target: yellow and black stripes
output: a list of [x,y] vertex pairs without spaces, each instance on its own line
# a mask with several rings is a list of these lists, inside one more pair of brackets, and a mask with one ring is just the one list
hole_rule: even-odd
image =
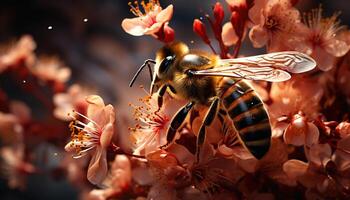
[[226,110],[239,134],[240,139],[242,140],[243,144],[255,157],[259,159],[263,157],[269,149],[270,143],[271,133],[271,129],[268,115],[266,110],[261,100],[251,87],[247,84],[242,81],[234,81],[225,78],[221,82],[222,90],[221,95],[222,103]]

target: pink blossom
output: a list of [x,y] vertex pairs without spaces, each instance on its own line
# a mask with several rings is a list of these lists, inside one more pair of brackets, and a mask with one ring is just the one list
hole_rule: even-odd
[[72,139],[65,147],[66,151],[71,151],[75,150],[77,154],[74,158],[79,158],[89,153],[92,156],[90,162],[87,174],[87,177],[90,182],[94,184],[99,184],[103,181],[107,174],[107,157],[106,159],[107,148],[110,144],[114,132],[115,112],[113,106],[108,104],[106,107],[102,98],[96,95],[91,95],[86,98],[87,103],[89,104],[87,110],[87,116],[82,115],[82,114],[75,112],[83,118],[87,120],[87,124],[78,120],[73,121],[70,126],[72,130]]
[[4,113],[0,112],[0,139],[2,144],[5,145],[13,145],[22,142],[23,138],[22,133],[23,135],[23,128],[19,120],[14,114],[8,113]]
[[163,10],[158,1],[159,0],[151,0],[146,4],[143,0],[141,3],[142,8],[145,13],[142,13],[141,9],[137,2],[136,2],[134,7],[131,2],[129,4],[131,8],[131,12],[137,17],[133,18],[128,18],[123,20],[121,25],[124,30],[125,31],[130,34],[136,36],[149,35],[153,35],[157,32],[163,27],[165,23],[169,22],[173,14],[173,5],[169,5],[168,7]]
[[146,155],[151,152],[157,150],[161,146],[166,144],[166,135],[170,121],[172,117],[177,111],[180,107],[182,102],[174,99],[167,95],[164,96],[163,105],[158,112],[158,105],[157,100],[158,94],[154,93],[152,96],[142,99],[143,105],[139,106],[134,106],[134,115],[135,119],[139,122],[133,130],[132,128],[132,139],[135,144],[134,154],[142,154]]
[[56,107],[55,106],[54,112],[54,116],[59,119],[67,121],[71,119],[70,115],[75,114],[71,112],[74,110],[80,113],[86,113],[87,105],[88,105],[86,101],[85,100],[86,96],[88,96],[89,92],[87,89],[81,87],[80,85],[75,84],[71,86],[70,86],[67,91],[66,93],[58,93],[53,96],[53,101]]
[[[333,153],[331,147],[327,144],[315,144],[309,149],[307,153],[308,163],[298,160],[290,160],[286,162],[283,166],[284,171],[288,174],[289,177],[296,180],[306,187],[312,189],[316,189],[325,196],[338,196],[340,192],[349,188],[350,184],[349,180],[350,164],[349,158],[346,151],[349,147],[348,138],[345,140],[340,140],[337,146],[337,150]],[[333,192],[328,194],[327,192]]]
[[298,114],[297,114],[295,115],[294,115],[292,120],[290,124],[287,127],[284,134],[284,141],[288,144],[292,144],[298,146],[304,145],[310,146],[318,142],[319,136],[319,131],[317,127],[312,123],[307,121],[306,117],[302,115]]
[[109,174],[105,180],[103,182],[104,189],[95,189],[91,191],[88,195],[88,198],[105,200],[110,198],[117,197],[122,194],[122,192],[127,190],[131,182],[131,165],[130,161],[127,156],[123,155],[116,155],[111,167]]
[[[304,78],[298,77],[289,81],[281,83],[273,83],[270,92],[270,97],[272,101],[272,104],[268,106],[269,114],[270,114],[273,127],[273,136],[278,137],[282,135],[284,131],[288,126],[294,115],[300,112],[304,114],[301,114],[307,118],[309,123],[309,121],[316,118],[320,109],[320,105],[319,103],[323,95],[323,90],[320,85],[315,85],[313,80]],[[311,124],[307,124],[311,126],[310,130],[315,130]],[[317,136],[314,134],[309,136],[313,138]],[[293,126],[290,126],[290,130],[292,130]],[[283,117],[285,120],[280,121]],[[300,139],[299,137],[293,139]],[[288,132],[293,133],[294,131]],[[289,136],[288,139],[291,139]],[[313,133],[317,133],[314,131]]]
[[34,42],[32,37],[28,35],[23,35],[15,44],[8,47],[2,47],[0,51],[0,63],[0,73],[6,69],[10,66],[17,66],[17,65],[22,63],[23,62],[28,67],[33,65],[35,60],[34,49],[35,51],[36,46],[35,42]]
[[173,151],[177,151],[177,154],[171,153],[164,150],[159,150],[149,153],[146,157],[149,163],[153,176],[155,177],[155,181],[152,186],[148,194],[148,199],[176,199],[176,195],[177,193],[176,188],[184,184],[189,184],[190,177],[188,172],[181,164],[178,158],[184,158],[192,155],[186,149],[179,145],[173,144],[171,147]]
[[322,18],[322,11],[321,7],[313,10],[305,16],[304,22],[308,28],[303,28],[303,36],[304,40],[295,42],[296,50],[304,52],[310,54],[315,59],[317,63],[319,68],[324,71],[330,70],[334,66],[335,58],[343,56],[349,51],[350,47],[346,42],[337,37],[338,32],[342,28],[339,24],[338,15],[336,14],[329,18]]
[[13,113],[21,124],[27,124],[25,123],[31,122],[30,121],[32,117],[31,113],[31,109],[24,103],[20,101],[13,101],[11,102],[10,103],[10,109],[11,113]]
[[17,188],[24,189],[25,185],[25,181],[24,179],[26,174],[32,173],[35,171],[35,167],[31,164],[25,161],[24,160],[24,144],[20,144],[14,147],[2,147],[0,150],[0,156],[2,159],[1,167],[2,165],[2,171],[5,172],[5,176],[8,180],[8,184],[10,188]]
[[36,64],[31,67],[30,68],[31,72],[40,80],[44,81],[45,82],[50,82],[65,83],[69,79],[71,74],[71,70],[67,67],[63,65],[63,64],[58,58],[54,57],[43,56],[38,59]]
[[269,108],[272,118],[276,119],[281,116],[290,116],[296,114],[300,111],[304,113],[308,116],[313,118],[316,117],[315,115],[319,109],[319,103],[321,99],[323,94],[323,90],[320,85],[314,84],[314,80],[300,77],[297,77],[285,82],[279,83],[273,83],[270,92],[270,96],[273,102]]
[[[264,5],[262,0],[258,5],[256,9],[250,11],[250,17],[254,24],[255,24],[250,31],[249,36],[252,42],[254,47],[258,48],[262,47],[266,45],[268,50],[271,51],[283,50],[287,44],[286,44],[290,38],[290,37],[294,37],[299,29],[300,23],[300,16],[299,11],[292,7],[289,0],[273,0],[269,1]],[[263,6],[259,9],[259,8],[260,6]]]

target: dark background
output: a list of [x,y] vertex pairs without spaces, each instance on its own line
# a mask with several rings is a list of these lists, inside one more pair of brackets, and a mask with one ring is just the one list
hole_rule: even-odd
[[[41,55],[58,55],[72,70],[72,76],[69,83],[79,83],[95,88],[100,95],[108,102],[128,107],[123,103],[137,95],[134,89],[128,89],[127,84],[135,70],[146,58],[153,58],[155,52],[162,44],[148,36],[142,37],[134,37],[125,33],[120,26],[122,20],[127,17],[134,17],[129,11],[128,0],[25,0],[21,1],[15,0],[0,0],[0,43],[17,39],[24,34],[32,35],[37,44],[36,54]],[[217,1],[211,0],[171,0],[161,1],[161,5],[174,4],[174,16],[170,23],[176,32],[176,39],[188,43],[190,47],[208,50],[192,31],[192,23],[194,18],[198,18],[207,13],[211,14],[210,8]],[[0,181],[0,199],[77,199],[76,190],[65,181],[54,179],[50,176],[37,176],[28,177],[28,191],[9,190],[5,182]],[[341,11],[340,19],[344,25],[348,25],[350,21],[350,8],[348,0],[325,0],[321,1],[301,0],[297,6],[302,12],[317,7],[321,2],[324,9],[324,15],[329,16],[336,11]],[[10,96],[27,99],[30,103],[30,97],[26,97],[14,91],[11,85],[6,85],[5,78],[0,76],[0,82],[6,89]],[[262,50],[252,50],[249,44],[244,44],[242,54],[253,54],[253,51],[264,51]],[[144,73],[138,81],[138,84],[148,84],[148,74]],[[41,105],[29,104],[35,112]],[[35,164],[44,167],[48,164],[39,161]],[[225,6],[226,16],[228,18],[228,10]],[[47,28],[52,25],[51,31]],[[85,23],[84,19],[89,19]]]

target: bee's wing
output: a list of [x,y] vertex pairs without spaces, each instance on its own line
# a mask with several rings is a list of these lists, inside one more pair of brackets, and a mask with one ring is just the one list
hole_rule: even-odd
[[290,73],[300,73],[312,70],[316,66],[316,62],[311,58],[303,53],[292,51],[288,51],[284,52],[279,52],[249,57],[240,58],[232,59],[225,59],[219,60],[218,66],[212,69],[193,71],[193,75],[206,76],[220,76],[240,78],[251,80],[262,80],[274,82],[284,81],[290,79],[291,77]]

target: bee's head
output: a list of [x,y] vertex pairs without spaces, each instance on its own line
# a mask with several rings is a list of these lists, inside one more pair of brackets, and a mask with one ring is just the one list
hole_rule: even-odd
[[163,47],[157,51],[156,55],[156,59],[155,61],[150,59],[145,61],[144,65],[141,66],[134,76],[129,85],[130,86],[132,86],[134,82],[143,68],[147,66],[149,67],[149,63],[155,63],[154,70],[152,77],[151,90],[151,95],[155,86],[158,86],[171,79],[172,76],[174,71],[173,70],[177,62],[177,59],[181,57],[183,55],[189,52],[189,49],[187,45],[181,42],[174,42],[169,44],[168,44]]
[[178,59],[183,55],[187,53],[188,53],[189,49],[187,45],[181,42],[174,42],[169,44],[168,44],[163,47],[157,51],[156,56],[156,64],[154,70],[151,87],[151,93],[153,92],[153,88],[162,84],[168,80],[170,80],[173,75],[174,71],[174,67],[176,64]]
[[176,63],[177,59],[188,52],[189,50],[187,45],[181,42],[174,42],[169,44],[168,44],[163,47],[157,51],[156,56],[155,75],[157,75],[157,78],[159,79],[170,78],[167,76],[171,75],[173,67]]

